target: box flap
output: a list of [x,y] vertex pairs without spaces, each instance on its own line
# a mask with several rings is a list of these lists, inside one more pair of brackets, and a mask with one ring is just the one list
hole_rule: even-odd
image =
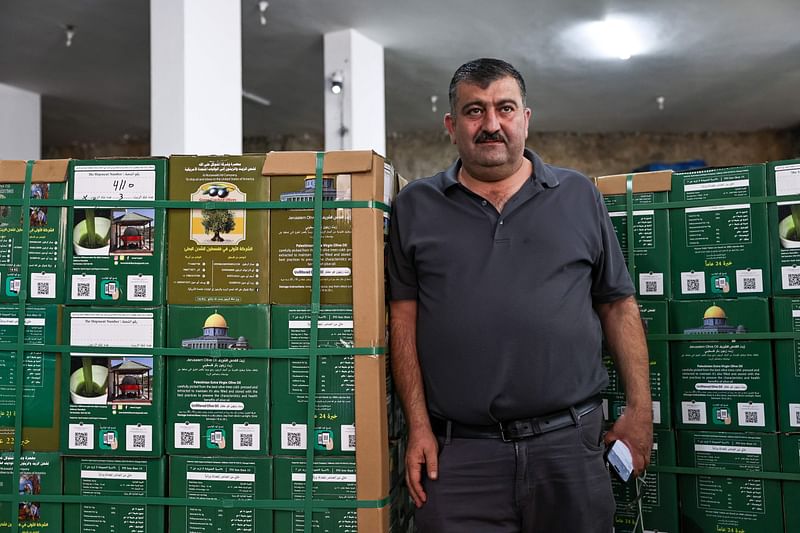
[[626,194],[627,186],[627,176],[633,175],[633,193],[656,192],[671,191],[671,184],[672,170],[662,170],[658,171],[613,175],[597,177],[596,182],[597,187],[603,195],[611,195]]
[[[56,159],[52,160],[35,160],[32,177],[32,182],[36,183],[49,182],[67,182],[69,159]],[[23,160],[0,160],[0,182],[7,183],[24,183],[27,161]]]
[[[314,175],[316,170],[316,152],[310,151],[275,151],[267,153],[261,175]],[[372,169],[373,151],[330,151],[325,153],[323,172],[325,174],[358,173],[367,172]]]

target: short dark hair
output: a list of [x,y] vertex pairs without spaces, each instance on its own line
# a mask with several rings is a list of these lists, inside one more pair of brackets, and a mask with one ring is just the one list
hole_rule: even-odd
[[449,100],[451,112],[455,112],[455,106],[457,85],[462,82],[473,83],[485,89],[489,84],[503,77],[511,77],[516,80],[519,86],[522,98],[523,106],[526,101],[526,89],[525,82],[518,70],[506,61],[490,58],[480,58],[468,62],[459,67],[455,72],[451,80],[449,88]]

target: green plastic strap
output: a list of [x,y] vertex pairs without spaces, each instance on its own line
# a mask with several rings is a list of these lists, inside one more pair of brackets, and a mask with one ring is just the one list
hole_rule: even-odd
[[648,472],[701,476],[728,477],[791,481],[800,481],[800,473],[773,472],[755,471],[748,471],[724,469],[716,469],[687,467],[667,466],[660,466],[652,465],[647,468]]
[[635,277],[635,255],[634,238],[633,199],[633,173],[626,176],[626,211],[627,233],[627,245],[628,257],[627,264],[630,277],[634,284],[636,284]]
[[[83,200],[58,199],[31,199],[31,206],[80,207],[148,208],[165,209],[227,209],[231,208],[244,209],[314,209],[314,201],[283,202],[279,201],[238,201],[221,203],[212,201],[198,202],[179,200]],[[323,209],[332,208],[360,208],[377,209],[388,212],[392,209],[383,202],[372,200],[327,200],[322,203]],[[0,199],[0,205],[22,205],[22,200],[16,199]]]
[[315,419],[317,384],[318,361],[317,357],[319,353],[318,340],[318,324],[320,311],[321,263],[322,245],[321,241],[322,225],[324,152],[316,152],[316,158],[314,204],[314,218],[312,244],[312,276],[311,299],[311,319],[309,335],[309,367],[307,407],[306,454],[305,484],[304,533],[312,533],[312,510],[313,486],[315,439]]
[[[291,359],[309,359],[311,352],[311,348],[252,349],[244,353],[240,350],[226,349],[192,349],[159,347],[149,348],[81,346],[75,346],[54,344],[18,343],[0,342],[0,348],[4,347],[10,350],[22,349],[27,352],[49,352],[107,354],[111,351],[123,355],[160,355],[174,357],[199,357],[262,358]],[[382,355],[387,352],[386,347],[332,347],[330,348],[320,348],[316,350],[317,355],[332,356],[371,356]]]
[[783,340],[787,341],[800,339],[800,332],[742,332],[744,333],[723,334],[647,334],[647,341],[691,341],[695,342],[714,341],[734,341],[757,340],[774,340],[778,341]]
[[[779,196],[772,195],[768,196],[738,197],[715,199],[674,201],[640,204],[636,204],[632,207],[637,210],[640,209],[657,210],[670,209],[682,209],[694,207],[699,207],[718,206],[737,204],[755,204],[793,202],[800,202],[800,195],[793,195]],[[626,211],[627,207],[619,206],[608,207],[609,212],[615,212]]]

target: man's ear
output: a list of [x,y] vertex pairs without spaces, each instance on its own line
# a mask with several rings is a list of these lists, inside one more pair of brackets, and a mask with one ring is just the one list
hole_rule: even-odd
[[446,113],[444,117],[444,125],[446,128],[450,137],[452,144],[456,144],[455,131],[455,120],[451,114],[452,113]]

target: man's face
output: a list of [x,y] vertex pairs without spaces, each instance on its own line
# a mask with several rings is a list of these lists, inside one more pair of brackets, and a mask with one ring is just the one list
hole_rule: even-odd
[[523,105],[520,89],[515,79],[509,76],[496,80],[484,89],[475,84],[462,82],[457,85],[454,111],[445,115],[445,123],[452,142],[457,146],[464,168],[472,177],[484,181],[498,181],[510,175],[519,168],[522,162],[531,111]]

